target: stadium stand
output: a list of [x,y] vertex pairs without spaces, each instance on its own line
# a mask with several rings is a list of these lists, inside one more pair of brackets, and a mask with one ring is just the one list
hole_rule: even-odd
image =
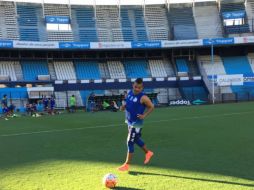
[[152,77],[167,77],[167,73],[164,67],[164,65],[163,60],[149,60],[148,63],[149,61],[149,65]]
[[223,57],[223,64],[225,68],[226,73],[229,74],[253,74],[253,72],[250,65],[247,57],[245,56],[233,56],[231,57]]
[[38,28],[39,23],[41,18],[42,8],[39,6],[35,4],[17,4],[17,9],[19,28],[20,40],[25,41],[41,41]]
[[72,6],[72,28],[74,32],[75,41],[88,42],[92,41],[93,42],[99,41],[98,40],[96,28],[96,21],[94,17],[94,11],[93,7],[89,6],[82,6],[84,7],[78,6]]
[[[68,6],[69,5],[59,4],[44,4],[44,16],[66,16],[70,17],[70,10]],[[72,30],[68,31],[62,30],[64,31],[57,31],[47,30],[47,41],[74,41]]]
[[121,18],[122,32],[124,41],[146,41],[147,39],[146,27],[145,25],[142,8],[138,6],[137,7],[129,6],[125,6],[121,8]]
[[[114,10],[114,8],[110,6],[98,6],[96,10],[96,20],[98,35],[99,41],[112,41],[112,34],[110,17],[110,11],[111,9],[112,13],[116,13],[111,15],[116,16],[117,12],[116,6]],[[116,18],[115,20],[117,20]]]
[[178,73],[179,72],[188,73],[189,71],[188,64],[186,59],[176,59],[176,64]]
[[201,64],[205,70],[207,75],[209,76],[214,74],[219,75],[225,75],[226,73],[225,69],[223,65],[223,62],[220,56],[215,55],[214,58],[214,65],[211,64],[211,56],[207,56],[209,55],[205,56],[198,56],[198,59]]
[[14,66],[15,62],[9,61],[0,61],[0,77],[1,75],[3,76],[7,76],[9,77],[11,81],[17,81],[17,76],[16,78],[15,70]]
[[250,29],[250,31],[253,31],[254,30],[253,26],[254,12],[254,0],[248,0],[246,4],[246,7],[245,7],[247,15],[248,22]]
[[[231,57],[223,57],[223,63],[227,74],[253,74],[253,72],[248,59],[246,56],[235,56]],[[239,100],[243,100],[246,99],[247,93],[249,93],[253,94],[254,92],[253,88],[252,87],[238,86],[231,86],[232,91],[236,93],[237,93],[238,97]]]
[[149,5],[145,7],[145,20],[147,27],[147,31],[149,35],[149,40],[153,41],[154,40],[168,40],[169,38],[169,27],[167,17],[167,12],[165,6],[161,5]]
[[[200,65],[200,71],[203,77],[208,77],[206,78],[212,80],[212,77],[216,77],[217,74],[218,75],[226,75],[226,72],[224,67],[223,62],[220,56],[216,55],[214,55],[214,66],[211,62],[211,56],[205,55],[201,55],[203,56],[198,56],[198,61]],[[232,93],[232,91],[231,87],[228,87],[226,86],[220,89],[216,86],[215,87],[215,93]],[[212,82],[208,80],[204,79],[204,80],[209,91],[212,93]],[[214,74],[215,76],[213,76]]]
[[249,53],[248,55],[249,63],[251,67],[253,74],[254,72],[254,53]]
[[76,76],[73,64],[71,61],[54,61],[54,66],[56,74],[58,80],[75,80],[76,78]]
[[14,3],[15,2],[0,2],[0,38],[3,39],[15,40],[19,40],[18,28],[17,24],[16,15],[16,9]]
[[94,61],[75,61],[75,67],[76,71],[77,79],[100,79],[101,77],[100,75],[98,62]]
[[49,61],[48,64],[48,68],[51,80],[56,80],[57,79],[55,70],[54,65],[55,64],[51,61]]
[[146,60],[128,60],[124,61],[125,72],[127,77],[128,78],[136,78],[140,77],[144,78],[149,77],[148,65]]
[[99,72],[102,79],[109,79],[110,78],[110,74],[107,62],[101,61],[100,61],[98,65],[99,65]]
[[38,75],[49,75],[47,62],[45,61],[32,61],[24,60],[20,62],[22,63],[21,64],[24,78],[25,81],[33,81],[38,80]]
[[196,27],[198,35],[198,38],[214,38],[223,37],[223,32],[221,20],[219,14],[218,8],[215,2],[206,2],[204,3],[196,3],[195,6],[195,12],[194,12]]
[[[192,8],[189,4],[184,4],[181,8],[181,6],[177,4],[178,5],[173,5],[170,7],[169,16],[170,25],[173,33],[173,39],[177,40],[196,39],[197,37],[196,27],[195,25]],[[177,6],[175,7],[172,6]]]
[[[245,14],[244,21],[241,25],[232,25],[224,26],[224,29],[227,34],[244,33],[248,33],[250,31],[249,24],[248,24],[246,15]],[[221,14],[231,12],[238,11],[242,11],[246,12],[244,2],[240,3],[229,3],[225,2],[224,4],[222,1],[221,6]]]
[[167,59],[165,59],[163,60],[164,66],[164,68],[167,74],[167,76],[173,77],[177,75],[176,74],[173,64]]
[[110,77],[113,79],[123,78],[127,78],[126,77],[123,64],[119,61],[108,61],[107,64],[108,64],[108,68],[110,73]]

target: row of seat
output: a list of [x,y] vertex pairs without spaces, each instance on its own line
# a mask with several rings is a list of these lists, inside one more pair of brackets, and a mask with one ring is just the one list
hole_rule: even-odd
[[60,80],[93,79],[110,78],[114,79],[131,78],[135,78],[140,77],[144,78],[149,77],[160,77],[175,76],[173,66],[167,61],[159,59],[154,60],[127,60],[122,62],[120,61],[109,61],[105,62],[89,61],[56,61],[47,63],[47,61],[31,60],[24,60],[19,62],[9,61],[0,61],[0,76],[6,76],[10,77],[11,81],[23,80],[28,81],[34,81],[38,80],[38,75],[50,75],[52,80]]
[[[44,4],[44,10],[40,4],[23,4],[17,3],[17,18],[15,15],[15,5],[11,2],[5,2],[0,5],[0,13],[1,11],[0,24],[1,28],[0,33],[0,39],[47,41],[135,41],[158,40],[165,40],[174,39],[178,40],[202,38],[221,37],[224,29],[228,33],[241,33],[249,31],[249,23],[236,27],[228,27],[222,28],[222,22],[216,3],[211,3],[207,5],[193,7],[189,6],[172,5],[169,10],[163,5],[148,5],[144,12],[141,6],[122,6],[120,12],[120,18],[118,18],[119,11],[117,6],[97,6],[96,10],[91,6],[82,6],[72,5],[70,9],[67,5],[53,4]],[[72,31],[46,31],[45,22],[43,18],[43,12],[45,16],[70,16]],[[245,10],[242,4],[232,3],[234,8],[226,8],[223,3],[221,11]],[[247,6],[254,6],[254,4],[248,3]],[[252,11],[248,11],[247,14],[252,14]],[[18,21],[19,28],[17,26],[16,21]]]

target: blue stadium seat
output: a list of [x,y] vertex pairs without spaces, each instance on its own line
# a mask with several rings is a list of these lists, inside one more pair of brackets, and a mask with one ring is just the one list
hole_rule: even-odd
[[93,7],[85,7],[81,8],[73,8],[76,14],[76,21],[78,25],[78,28],[79,38],[81,42],[97,42],[98,40],[97,32],[96,27],[96,23],[94,17],[94,11]]
[[49,75],[48,65],[46,61],[32,61],[28,60],[30,61],[21,61],[21,64],[24,77],[24,80],[29,81],[33,81],[37,80],[37,76],[40,75]]
[[101,77],[100,75],[98,63],[95,61],[76,61],[74,62],[76,71],[76,75],[78,79],[100,79]]
[[174,39],[177,40],[195,39],[197,38],[197,34],[196,27],[193,15],[192,7],[186,7],[182,8],[171,8],[169,12],[169,20],[172,28],[173,36]]
[[188,62],[184,59],[176,59],[176,64],[178,72],[188,72],[189,71],[187,63]]
[[[248,22],[244,23],[246,24],[240,25],[224,26],[225,33],[228,34],[242,33],[246,33],[250,32],[249,26]],[[244,3],[222,3],[221,6],[221,14],[228,12],[238,11],[242,11],[246,12],[245,9]],[[243,18],[246,20],[247,20],[247,17]]]
[[231,57],[224,57],[222,58],[224,67],[227,74],[252,74],[253,72],[250,65],[247,57],[245,56],[235,56]]
[[[251,74],[252,76],[253,72],[252,69],[246,56],[236,56],[232,57],[223,57],[223,64],[227,75],[228,74]],[[233,92],[238,94],[238,99],[241,100],[247,100],[249,94],[252,95],[254,95],[254,91],[253,87],[239,86],[232,86],[231,88]]]
[[121,9],[120,15],[121,13],[121,18],[122,32],[124,41],[147,41],[148,37],[147,36],[147,32],[145,27],[145,23],[143,17],[143,12],[141,8],[123,7]]
[[127,77],[130,78],[136,78],[140,77],[142,78],[149,77],[148,66],[147,61],[145,60],[127,60],[129,61],[124,61],[125,72]]
[[38,6],[17,4],[18,23],[19,25],[20,40],[25,41],[40,41],[38,28],[39,16],[39,11]]

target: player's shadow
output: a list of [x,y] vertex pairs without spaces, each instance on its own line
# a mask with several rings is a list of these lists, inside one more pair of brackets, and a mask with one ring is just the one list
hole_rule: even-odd
[[119,187],[113,188],[116,190],[143,190],[138,188],[122,187],[121,186]]
[[197,178],[184,176],[174,175],[164,174],[152,173],[144,172],[132,171],[127,172],[131,175],[135,175],[136,176],[141,175],[145,175],[160,176],[174,178],[189,180],[201,181],[215,183],[219,183],[233,185],[249,187],[254,187],[254,184],[249,184],[233,182],[229,181],[217,180],[201,178]]

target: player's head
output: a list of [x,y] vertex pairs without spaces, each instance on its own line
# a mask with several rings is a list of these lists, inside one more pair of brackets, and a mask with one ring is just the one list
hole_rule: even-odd
[[143,82],[142,78],[137,78],[133,84],[133,92],[136,94],[140,94],[138,93],[142,92],[144,87],[143,86]]
[[5,94],[4,93],[3,98],[7,98],[7,95]]

